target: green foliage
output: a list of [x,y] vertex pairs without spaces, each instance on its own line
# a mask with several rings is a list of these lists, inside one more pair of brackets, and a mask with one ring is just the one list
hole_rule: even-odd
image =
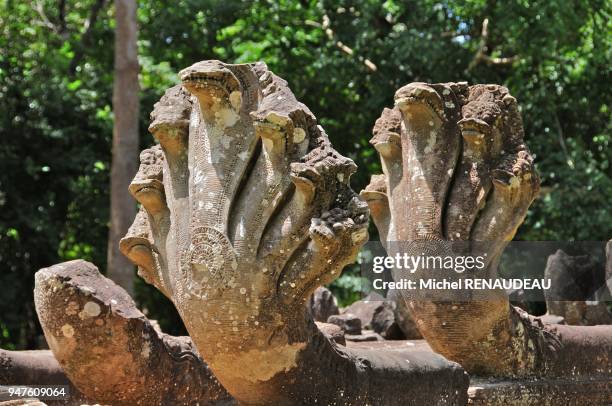
[[[0,13],[0,111],[0,131],[3,142],[0,147],[0,255],[2,266],[0,281],[4,287],[0,304],[0,323],[3,331],[0,344],[13,343],[21,347],[34,347],[36,338],[36,318],[32,300],[33,274],[39,268],[58,262],[62,258],[84,257],[103,265],[105,258],[104,242],[106,237],[108,171],[95,168],[94,162],[108,162],[111,121],[103,117],[95,118],[98,111],[110,108],[110,91],[108,87],[112,77],[112,33],[108,27],[109,18],[101,18],[91,31],[96,41],[96,62],[85,58],[75,75],[69,75],[69,68],[88,7],[82,3],[71,5],[70,12],[66,17],[71,29],[64,34],[55,33],[43,25],[42,18],[28,2],[3,1]],[[54,9],[49,1],[44,10],[49,12]]]
[[[220,59],[230,62],[265,61],[273,71],[286,79],[299,99],[316,114],[338,150],[354,159],[360,167],[352,182],[357,191],[367,184],[370,174],[381,171],[376,154],[368,143],[371,127],[384,106],[391,106],[395,89],[411,81],[446,81],[493,82],[507,85],[522,105],[527,143],[535,154],[544,189],[519,233],[521,239],[552,239],[603,240],[611,237],[612,201],[610,97],[605,84],[610,82],[611,51],[610,1],[604,0],[578,1],[395,0],[379,1],[319,0],[175,1],[153,0],[139,3],[139,36],[142,145],[153,144],[146,132],[149,111],[167,86],[177,82],[175,72],[201,59]],[[88,23],[97,0],[68,0],[62,13],[57,1],[24,2],[0,0],[0,135],[0,238],[1,282],[5,287],[0,302],[0,346],[34,347],[37,332],[32,301],[33,273],[40,268],[66,259],[85,258],[105,269],[108,213],[109,164],[112,127],[113,7],[107,0],[94,21]],[[173,310],[159,305],[149,286],[138,285],[137,299],[164,327],[179,330]],[[469,67],[481,45],[481,29],[485,17],[489,22],[487,52],[491,58],[516,57],[512,64],[490,64],[484,61]],[[351,271],[332,287],[346,302],[355,296],[355,271]]]

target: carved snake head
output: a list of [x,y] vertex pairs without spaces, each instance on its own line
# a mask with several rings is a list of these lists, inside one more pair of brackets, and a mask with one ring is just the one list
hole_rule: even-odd
[[[123,242],[124,253],[150,276],[146,278],[170,297],[182,315],[190,332],[198,330],[194,337],[223,333],[228,348],[248,340],[263,345],[276,337],[301,334],[287,318],[294,320],[304,317],[303,304],[316,287],[335,279],[346,264],[352,261],[367,238],[368,206],[350,189],[349,181],[356,168],[354,163],[336,152],[310,110],[296,99],[285,81],[270,72],[264,64],[233,65],[205,60],[180,72],[182,85],[169,89],[153,110],[150,130],[161,145],[141,154],[141,167],[130,188],[143,208],[134,226]],[[245,337],[241,332],[248,327],[253,336]],[[157,193],[148,199],[149,188]],[[211,323],[219,328],[209,330]]]
[[373,184],[361,193],[369,201],[377,226],[383,228],[381,235],[387,235],[387,229],[392,230],[388,237],[397,241],[434,240],[464,240],[471,239],[497,242],[501,244],[512,237],[537,193],[540,181],[533,169],[531,156],[523,142],[523,128],[516,101],[504,87],[495,85],[479,85],[469,86],[465,83],[426,84],[414,83],[403,87],[396,92],[394,110],[385,109],[374,127],[372,142],[380,153],[385,178],[388,207],[381,203],[380,178],[372,178]]
[[241,86],[237,77],[222,62],[212,60],[199,62],[181,71],[179,74],[183,87],[198,99],[202,113],[208,115],[219,120],[228,119],[222,115],[230,115],[222,110],[230,108],[236,112],[240,111],[242,100]]

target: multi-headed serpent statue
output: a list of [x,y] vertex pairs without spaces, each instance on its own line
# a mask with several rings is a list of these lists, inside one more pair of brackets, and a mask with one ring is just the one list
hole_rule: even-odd
[[[516,100],[505,87],[494,85],[468,85],[464,83],[433,84],[413,83],[398,90],[395,95],[395,107],[384,111],[374,127],[373,143],[381,158],[384,175],[375,175],[362,195],[368,201],[375,224],[387,246],[398,241],[425,241],[434,247],[444,248],[443,241],[465,241],[464,248],[486,245],[488,274],[493,273],[505,246],[513,237],[539,189],[539,178],[532,165],[532,159],[523,141],[523,127]],[[506,377],[541,376],[611,375],[612,328],[608,326],[583,327],[571,326],[543,326],[541,321],[510,305],[504,292],[499,292],[486,300],[454,301],[419,300],[409,296],[409,306],[420,331],[434,350],[459,363],[471,373]]]
[[307,299],[318,286],[332,282],[355,257],[366,239],[370,211],[384,241],[488,240],[492,243],[491,267],[521,223],[540,183],[523,140],[522,124],[515,99],[500,85],[411,84],[396,92],[396,107],[385,110],[374,128],[373,144],[380,154],[384,170],[359,197],[348,185],[356,164],[333,149],[325,133],[307,107],[297,101],[284,80],[270,72],[264,64],[231,65],[207,60],[181,71],[181,85],[170,88],[153,109],[149,130],[160,144],[142,152],[140,169],[129,190],[142,206],[120,250],[138,266],[139,275],[166,295],[177,309],[191,337],[170,337],[157,330],[135,307],[128,295],[82,260],[39,270],[35,293],[37,310],[50,347],[69,379],[89,399],[115,404],[220,404],[237,401],[244,404],[325,404],[350,405],[466,404],[469,373],[509,376],[610,374],[611,333],[605,328],[542,327],[535,319],[513,308],[504,296],[490,301],[443,302],[408,300],[418,327],[435,352],[388,350],[357,350],[336,344],[322,334],[304,310]]

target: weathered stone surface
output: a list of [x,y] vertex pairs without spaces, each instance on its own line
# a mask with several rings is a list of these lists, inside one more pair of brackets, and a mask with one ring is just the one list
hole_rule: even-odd
[[339,314],[339,311],[336,299],[330,290],[324,287],[318,287],[314,292],[310,298],[307,308],[315,321],[322,322],[326,322],[330,316]]
[[612,315],[608,309],[608,306],[606,302],[598,301],[588,301],[585,303],[586,307],[584,314],[584,320],[583,325],[591,325],[612,324]]
[[[395,93],[395,108],[384,110],[374,128],[372,142],[380,155],[386,187],[382,188],[380,175],[373,179],[373,185],[361,194],[370,203],[372,215],[389,252],[389,242],[487,241],[488,246],[484,275],[495,275],[496,265],[508,241],[512,239],[538,192],[540,180],[533,167],[532,157],[523,141],[523,128],[517,102],[504,87],[493,85],[468,85],[464,83],[429,84],[415,83],[403,87]],[[472,373],[512,376],[546,375],[550,376],[611,374],[612,330],[606,326],[586,327],[547,325],[510,305],[505,293],[494,291],[486,300],[454,301],[410,300],[410,308],[420,331],[434,350],[459,363]],[[443,254],[433,243],[430,255]]]
[[[470,405],[493,406],[504,406],[508,405],[525,406],[532,406],[547,405],[551,406],[568,405],[606,405],[610,403],[612,395],[612,378],[603,376],[570,378],[546,378],[502,379],[498,378],[471,376],[470,381],[470,386],[468,390]],[[380,351],[407,353],[434,354],[425,340],[396,340],[394,341],[377,341],[361,342],[347,341],[348,347]]]
[[53,404],[51,403],[44,403],[38,399],[34,398],[25,398],[18,400],[13,400],[1,401],[2,397],[0,395],[0,406],[45,406]]
[[361,321],[358,317],[351,313],[342,313],[344,314],[330,316],[326,322],[332,324],[339,326],[346,334],[350,334],[355,335],[361,334],[362,329],[362,325]]
[[385,340],[381,341],[357,342],[347,341],[347,346],[353,348],[377,350],[408,352],[416,351],[419,352],[427,352],[434,353],[426,340],[420,339],[415,340]]
[[[70,381],[53,355],[51,351],[47,350],[17,351],[11,351],[0,349],[0,385],[30,385],[34,386],[49,385],[56,385],[67,386],[70,394],[69,398],[60,400],[46,402],[55,405],[80,405],[84,403],[95,403],[79,391]],[[28,399],[14,400],[9,393],[0,389],[0,405],[9,404],[19,405],[24,404],[36,404],[37,399],[31,399],[31,403],[24,403]]]
[[315,322],[316,325],[321,332],[329,339],[341,345],[346,345],[345,334],[341,327],[335,324],[320,322]]
[[408,307],[407,301],[395,290],[389,294],[389,299],[395,303],[394,314],[395,321],[402,332],[404,339],[414,340],[423,338],[417,327],[413,317]]
[[[384,339],[404,339],[405,335],[396,321],[396,310],[395,297],[389,299],[385,299],[381,296],[375,293],[370,293],[364,298],[353,303],[342,310],[342,314],[351,314],[357,317],[361,320],[361,326],[366,329],[370,329],[381,335]],[[418,334],[412,338],[421,338]],[[402,322],[407,322],[403,318]]]
[[569,255],[562,250],[558,250],[553,254],[548,257],[545,273],[545,278],[551,279],[551,288],[545,292],[550,297],[567,300],[578,301],[593,300],[595,293],[601,286],[605,285],[605,272],[597,262],[589,255],[579,255],[575,256]]
[[[271,73],[264,64],[229,65],[218,61],[202,61],[180,72],[182,85],[169,89],[153,110],[150,130],[160,143],[162,154],[153,149],[142,154],[141,168],[130,191],[144,208],[122,243],[122,250],[139,268],[139,273],[173,301],[199,351],[223,386],[239,401],[248,404],[343,403],[402,404],[424,396],[420,387],[399,383],[420,373],[435,382],[426,396],[452,403],[466,401],[467,378],[460,367],[439,357],[409,363],[390,354],[357,352],[334,344],[321,333],[303,309],[316,287],[334,281],[345,265],[353,261],[361,245],[367,240],[368,206],[350,189],[349,181],[356,164],[334,151],[325,133],[307,107],[297,101],[284,80]],[[320,371],[333,369],[333,382]]]
[[375,293],[370,293],[364,298],[354,302],[345,308],[340,311],[343,313],[349,313],[359,318],[361,322],[362,327],[366,328],[370,328],[371,321],[375,311],[377,307],[378,307],[383,303],[385,299],[381,296]]
[[375,310],[370,324],[373,331],[381,335],[384,339],[391,340],[400,340],[405,338],[402,331],[396,322],[395,317],[396,306],[395,302],[389,301],[384,301]]
[[549,256],[545,271],[545,278],[551,279],[551,288],[544,291],[548,314],[562,316],[567,324],[574,325],[589,325],[612,324],[612,315],[607,309],[606,303],[598,301],[597,293],[606,289],[605,271],[590,255],[571,256],[559,249],[555,254]]
[[602,377],[573,379],[569,378],[544,378],[512,380],[499,380],[474,377],[471,380],[468,392],[469,398],[468,405],[487,406],[503,406],[507,405],[536,406],[581,405],[607,405],[612,403],[612,379]]
[[561,316],[552,315],[548,314],[536,317],[544,324],[566,324],[564,318]]
[[36,273],[35,292],[36,309],[48,343],[55,357],[70,380],[82,393],[97,402],[121,405],[180,403],[221,404],[232,399],[217,381],[201,358],[188,337],[175,337],[164,334],[157,330],[136,307],[133,301],[123,289],[100,274],[96,267],[89,263],[79,260],[67,262],[43,269]]
[[385,339],[381,335],[373,331],[369,330],[365,330],[358,334],[346,334],[345,337],[346,341],[359,342],[378,341],[382,341]]
[[519,289],[517,290],[511,290],[506,292],[511,304],[516,307],[520,308],[525,311],[528,311],[528,301],[524,289]]
[[67,385],[69,381],[65,375],[51,352],[47,350],[23,351],[12,351],[0,349],[0,385],[14,385],[18,384],[27,385],[37,382],[51,385],[55,384],[60,385]]

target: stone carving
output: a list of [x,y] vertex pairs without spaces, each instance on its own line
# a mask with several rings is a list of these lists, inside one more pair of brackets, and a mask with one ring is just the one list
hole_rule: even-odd
[[[404,404],[431,396],[455,403],[466,399],[467,378],[459,366],[433,354],[427,356],[362,352],[338,346],[321,334],[304,310],[306,301],[318,286],[331,282],[354,257],[367,238],[368,206],[350,189],[349,180],[356,164],[336,152],[309,109],[297,101],[284,80],[270,72],[264,64],[229,65],[218,61],[203,61],[180,72],[181,85],[169,89],[152,111],[150,130],[161,146],[161,155],[156,147],[142,153],[140,170],[129,190],[143,207],[121,245],[122,250],[139,268],[139,273],[172,300],[178,310],[198,350],[224,387],[240,402],[257,404],[344,403]],[[333,383],[319,371],[333,369]],[[433,389],[424,395],[421,379]],[[410,377],[410,386],[402,384],[402,376]],[[441,384],[431,386],[432,378]]]
[[[539,190],[539,178],[533,168],[532,159],[523,141],[523,129],[517,103],[504,87],[493,85],[468,85],[464,83],[431,84],[413,83],[399,89],[395,95],[395,107],[384,111],[374,127],[372,143],[379,153],[384,174],[373,177],[371,184],[362,194],[370,206],[374,221],[387,248],[392,241],[487,241],[488,247],[487,271],[493,271],[505,245],[511,240]],[[584,374],[609,376],[611,372],[612,330],[608,327],[545,326],[537,319],[510,305],[503,291],[487,300],[453,301],[409,300],[409,306],[421,333],[434,350],[459,363],[472,373],[497,376],[566,375],[578,376]]]
[[[309,109],[297,101],[284,80],[271,73],[263,63],[232,65],[204,60],[180,72],[182,84],[168,89],[151,114],[150,131],[160,144],[142,152],[140,169],[130,186],[130,192],[142,206],[119,248],[138,268],[139,275],[166,295],[177,308],[192,338],[166,336],[140,313],[129,296],[85,261],[72,261],[37,272],[35,295],[37,311],[53,354],[82,399],[119,404],[163,404],[167,403],[240,404],[466,404],[468,378],[462,367],[476,374],[512,377],[545,375],[557,377],[554,385],[586,375],[600,396],[610,388],[612,333],[611,326],[579,327],[547,324],[510,305],[503,291],[486,301],[456,301],[396,300],[371,309],[377,331],[392,336],[393,311],[407,317],[405,331],[415,325],[432,348],[452,361],[430,351],[378,343],[383,338],[375,332],[346,336],[339,326],[313,322],[313,312],[305,307],[316,288],[334,280],[366,241],[369,211],[389,252],[393,241],[447,241],[488,242],[487,271],[494,271],[505,245],[514,236],[538,190],[540,182],[525,144],[516,100],[502,86],[416,83],[397,90],[394,109],[385,109],[374,127],[372,143],[381,156],[384,174],[375,176],[359,198],[348,185],[355,163],[337,153]],[[33,364],[42,376],[66,382],[49,353],[32,355],[0,353],[0,367],[14,376]],[[480,385],[471,390],[472,400],[511,396]],[[330,317],[349,330],[346,315]],[[596,399],[583,393],[581,399]]]
[[134,302],[122,288],[100,274],[96,267],[84,261],[78,260],[63,263],[38,271],[36,275],[35,298],[37,312],[50,348],[61,368],[78,390],[93,401],[116,405],[155,404],[222,404],[233,399],[215,378],[194,347],[189,337],[176,337],[165,334],[155,328],[136,307]]

